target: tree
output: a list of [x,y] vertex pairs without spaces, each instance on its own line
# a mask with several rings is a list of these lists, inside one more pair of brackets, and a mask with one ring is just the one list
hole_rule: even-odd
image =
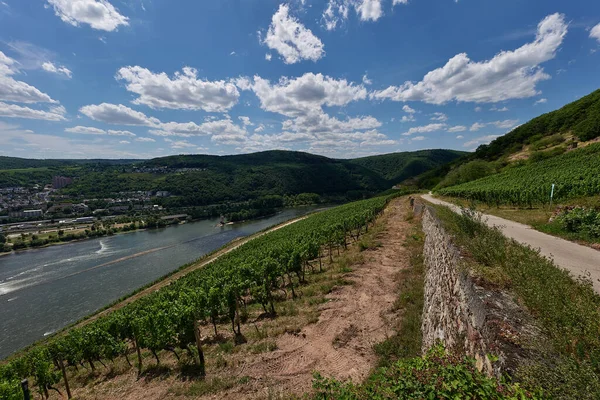
[[6,243],[7,240],[5,235],[0,233],[0,244],[2,244]]

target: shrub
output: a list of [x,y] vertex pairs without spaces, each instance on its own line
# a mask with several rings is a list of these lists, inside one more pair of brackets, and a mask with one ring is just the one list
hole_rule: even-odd
[[399,361],[388,368],[381,368],[364,384],[342,383],[333,379],[325,379],[317,373],[313,385],[316,390],[315,399],[329,400],[390,399],[538,399],[544,398],[540,391],[530,392],[503,379],[499,380],[488,377],[476,369],[474,359],[448,354],[441,345],[437,345],[428,351],[425,356]]

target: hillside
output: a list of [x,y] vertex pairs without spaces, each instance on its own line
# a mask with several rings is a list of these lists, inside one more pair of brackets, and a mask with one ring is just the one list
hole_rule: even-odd
[[173,196],[162,200],[166,206],[185,206],[206,205],[231,201],[242,201],[274,195],[297,195],[303,193],[316,193],[330,200],[362,198],[388,189],[400,180],[414,176],[458,157],[462,153],[446,150],[430,150],[370,157],[356,160],[338,160],[302,152],[284,151],[269,151],[240,155],[222,156],[200,155],[182,155],[163,157],[135,163],[129,160],[115,160],[112,164],[106,160],[75,161],[4,159],[4,165],[9,169],[11,165],[22,169],[8,170],[0,180],[0,186],[30,185],[34,183],[48,183],[52,175],[63,174],[77,178],[76,182],[63,190],[65,194],[78,197],[106,198],[120,192],[161,190],[170,192]]
[[411,152],[392,153],[383,155],[373,156],[349,160],[350,163],[362,166],[377,173],[393,185],[453,161],[460,157],[469,154],[461,151],[435,149],[437,150],[426,150]]
[[532,164],[540,161],[558,156],[572,149],[585,146],[598,140],[600,136],[600,90],[596,90],[590,94],[555,111],[539,116],[496,139],[489,144],[479,146],[475,152],[467,154],[446,164],[433,168],[413,179],[402,182],[407,185],[415,185],[422,188],[448,187],[476,180],[492,174],[502,172],[505,168],[528,163]]

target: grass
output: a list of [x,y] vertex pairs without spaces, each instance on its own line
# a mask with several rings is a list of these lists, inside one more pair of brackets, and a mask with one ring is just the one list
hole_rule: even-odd
[[556,209],[560,207],[579,206],[589,208],[600,208],[600,196],[583,197],[562,202],[551,207],[549,205],[529,208],[523,208],[508,206],[496,206],[478,202],[472,202],[463,199],[445,196],[436,196],[436,198],[467,208],[473,208],[480,212],[528,225],[539,231],[571,241],[577,242],[586,245],[600,243],[600,238],[591,237],[583,233],[568,232],[556,221],[551,222],[549,221]]
[[410,257],[409,267],[400,271],[398,277],[398,291],[399,295],[394,304],[394,310],[401,313],[401,317],[397,322],[394,334],[384,341],[375,345],[374,349],[379,358],[379,366],[383,367],[388,366],[397,360],[417,356],[421,354],[422,337],[421,326],[422,313],[424,301],[424,266],[423,255],[424,235],[417,223],[413,225],[411,234],[407,236],[404,245],[409,251]]
[[511,291],[538,321],[550,343],[538,343],[538,349],[544,356],[515,374],[530,386],[541,387],[556,398],[595,398],[600,391],[600,297],[593,289],[591,281],[585,277],[574,278],[565,270],[559,268],[551,261],[541,256],[539,252],[507,238],[496,228],[489,228],[473,215],[459,215],[444,207],[435,207],[438,215],[455,238],[456,242],[473,265],[480,266],[473,272],[502,289]]

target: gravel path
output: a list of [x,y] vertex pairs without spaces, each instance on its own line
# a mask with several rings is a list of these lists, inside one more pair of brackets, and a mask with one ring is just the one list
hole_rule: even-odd
[[[594,285],[596,292],[600,293],[600,251],[540,232],[527,225],[508,220],[495,216],[483,214],[483,218],[489,226],[496,226],[500,227],[505,236],[509,237],[519,242],[540,250],[541,254],[554,260],[557,265],[568,270],[575,276],[579,276],[589,273]],[[430,195],[421,195],[423,199],[432,203],[447,206],[456,212],[460,212],[460,207],[455,205],[435,198]]]

